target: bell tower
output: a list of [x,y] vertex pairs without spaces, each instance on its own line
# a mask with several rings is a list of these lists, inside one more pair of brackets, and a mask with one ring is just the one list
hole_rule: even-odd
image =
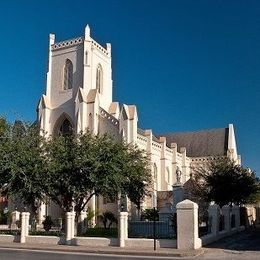
[[49,44],[49,57],[46,88],[46,94],[41,97],[38,107],[38,119],[42,127],[50,136],[56,132],[56,128],[60,128],[59,121],[62,125],[61,119],[68,120],[77,132],[84,131],[88,128],[95,133],[98,133],[99,115],[100,108],[108,112],[112,101],[112,79],[111,56],[111,46],[108,42],[104,48],[90,36],[90,27],[86,25],[84,36],[58,42],[55,41],[55,35],[50,33]]
[[85,28],[84,45],[84,57],[83,61],[84,65],[83,88],[87,93],[92,89],[96,89],[99,97],[100,106],[108,112],[109,107],[112,102],[112,79],[111,56],[111,44],[109,43],[106,44],[106,48],[103,47],[93,39],[90,35],[90,28],[88,24]]

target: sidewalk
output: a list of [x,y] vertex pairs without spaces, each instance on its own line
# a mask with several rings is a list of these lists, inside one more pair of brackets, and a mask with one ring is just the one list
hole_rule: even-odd
[[121,255],[145,256],[154,256],[177,257],[194,257],[200,255],[204,253],[204,249],[192,250],[181,250],[169,248],[159,248],[155,251],[151,248],[127,248],[111,247],[113,246],[107,247],[102,247],[96,248],[98,247],[75,246],[59,245],[37,244],[30,244],[8,243],[0,242],[0,248],[11,249],[23,249],[45,251],[50,251],[67,252],[100,254]]

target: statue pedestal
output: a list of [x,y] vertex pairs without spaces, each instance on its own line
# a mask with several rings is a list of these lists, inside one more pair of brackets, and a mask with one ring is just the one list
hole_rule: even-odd
[[182,184],[177,182],[177,183],[172,186],[173,188],[173,213],[176,213],[176,205],[180,202],[184,200],[184,189]]

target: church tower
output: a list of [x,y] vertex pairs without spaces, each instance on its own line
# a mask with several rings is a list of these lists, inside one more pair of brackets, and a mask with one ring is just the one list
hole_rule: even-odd
[[38,105],[38,119],[42,128],[46,131],[48,135],[55,135],[61,132],[65,132],[73,129],[78,132],[84,131],[88,128],[95,133],[98,133],[99,110],[101,108],[108,112],[112,102],[112,80],[111,57],[111,46],[108,42],[105,48],[92,39],[90,35],[90,27],[87,25],[85,29],[85,36],[59,42],[55,42],[55,35],[50,33],[49,42],[49,58],[46,89],[46,94],[42,96]]

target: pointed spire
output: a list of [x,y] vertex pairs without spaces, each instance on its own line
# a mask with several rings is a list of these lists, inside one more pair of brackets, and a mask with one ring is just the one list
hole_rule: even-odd
[[87,25],[85,28],[85,35],[86,39],[88,37],[90,37],[90,28],[88,24]]
[[49,34],[49,45],[53,45],[55,42],[55,34]]

